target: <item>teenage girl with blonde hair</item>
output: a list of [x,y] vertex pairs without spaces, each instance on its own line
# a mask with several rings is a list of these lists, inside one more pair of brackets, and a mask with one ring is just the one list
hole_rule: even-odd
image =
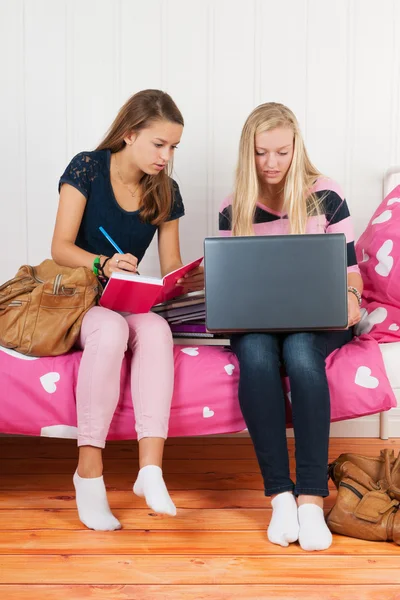
[[[267,535],[271,542],[285,546],[298,540],[304,550],[323,550],[331,545],[332,537],[324,519],[323,498],[329,495],[327,474],[330,419],[330,399],[325,367],[326,356],[352,339],[352,327],[360,320],[360,304],[363,285],[355,255],[353,227],[347,204],[339,187],[335,182],[322,176],[309,159],[295,115],[283,104],[267,103],[256,108],[249,116],[242,130],[234,193],[223,202],[219,216],[220,234],[237,236],[282,234],[345,233],[347,242],[348,286],[348,330],[332,332],[264,333],[246,333],[232,336],[231,343],[240,365],[239,401],[255,450],[264,482],[265,494],[272,497],[273,512]],[[285,416],[285,400],[281,379],[280,365],[283,364],[290,381],[293,421],[296,449],[296,485],[290,478]]]
[[[170,177],[174,152],[181,138],[184,123],[182,115],[169,95],[159,90],[144,90],[131,97],[121,109],[104,140],[95,151],[81,152],[73,158],[60,179],[60,199],[52,245],[52,256],[57,263],[71,267],[85,266],[108,279],[112,273],[124,271],[135,272],[156,232],[161,270],[163,276],[183,265],[180,254],[178,222],[185,212],[178,185]],[[83,352],[79,369],[76,396],[78,419],[79,463],[73,479],[79,516],[87,527],[97,530],[114,530],[122,526],[109,509],[103,477],[102,450],[120,394],[120,378],[122,361],[128,348],[132,351],[131,386],[139,445],[139,472],[133,491],[146,500],[148,506],[156,512],[175,515],[176,510],[165,485],[161,468],[164,444],[167,434],[173,387],[174,368],[172,335],[167,322],[154,313],[123,315],[96,305],[84,316],[79,342]],[[203,270],[199,268],[190,273],[182,284],[186,291],[201,289],[203,285]],[[117,253],[98,229],[101,225],[125,253]]]

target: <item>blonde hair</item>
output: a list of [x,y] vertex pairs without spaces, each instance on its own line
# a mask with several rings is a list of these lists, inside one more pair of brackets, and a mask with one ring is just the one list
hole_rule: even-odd
[[[126,144],[124,138],[132,132],[139,132],[155,122],[160,120],[164,120],[184,126],[184,121],[182,115],[171,97],[163,91],[151,89],[138,92],[129,99],[120,110],[105,137],[96,150],[108,149],[113,153],[122,150]],[[156,175],[144,174],[141,180],[143,192],[140,216],[143,221],[158,225],[166,220],[170,213],[173,201],[172,182],[169,176],[172,170],[172,160],[168,165],[168,172],[162,171]]]
[[250,114],[245,123],[242,131],[239,148],[239,152],[232,206],[232,232],[233,236],[248,235],[254,235],[253,225],[257,201],[259,197],[260,187],[256,168],[255,155],[255,136],[263,132],[275,129],[279,127],[288,128],[293,131],[293,141],[294,147],[292,160],[286,176],[283,193],[284,199],[283,209],[287,212],[290,226],[290,234],[301,234],[305,233],[308,216],[321,214],[321,199],[309,192],[315,181],[321,174],[311,162],[308,156],[296,117],[286,106],[276,103],[266,103],[259,106]]

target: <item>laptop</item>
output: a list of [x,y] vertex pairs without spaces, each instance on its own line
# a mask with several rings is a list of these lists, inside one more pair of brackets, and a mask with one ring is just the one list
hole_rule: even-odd
[[205,272],[206,326],[210,332],[241,332],[264,331],[279,332],[346,329],[348,320],[347,297],[347,256],[345,234],[319,234],[206,238],[204,242]]

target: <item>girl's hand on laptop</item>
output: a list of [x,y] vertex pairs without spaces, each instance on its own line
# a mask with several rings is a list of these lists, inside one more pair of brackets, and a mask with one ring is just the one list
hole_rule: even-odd
[[189,272],[182,278],[177,281],[177,285],[184,287],[184,293],[201,290],[204,288],[204,267],[197,267]]
[[360,309],[357,298],[354,293],[350,292],[348,294],[348,326],[349,328],[357,324],[361,319],[361,314]]

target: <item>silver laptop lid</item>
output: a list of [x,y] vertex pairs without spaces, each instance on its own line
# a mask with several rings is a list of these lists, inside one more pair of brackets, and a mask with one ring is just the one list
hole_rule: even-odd
[[206,322],[207,330],[216,332],[265,331],[296,331],[330,329],[344,329],[347,325],[347,267],[346,240],[344,234],[308,234],[302,235],[253,236],[249,237],[220,237],[206,238],[204,244],[205,268]]

